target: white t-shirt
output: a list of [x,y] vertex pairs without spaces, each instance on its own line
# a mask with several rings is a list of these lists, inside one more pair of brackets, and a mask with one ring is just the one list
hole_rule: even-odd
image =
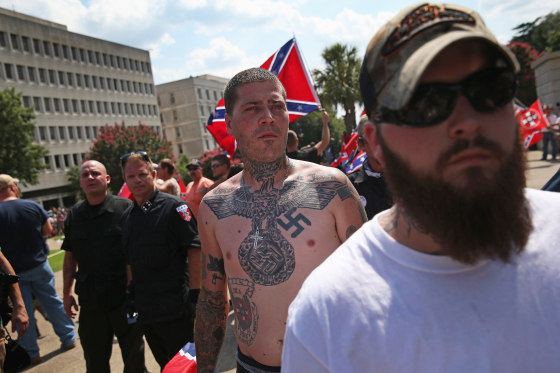
[[514,258],[511,264],[486,260],[472,266],[459,263],[447,257],[424,254],[398,243],[382,229],[378,222],[378,215],[368,222],[309,276],[289,309],[282,361],[282,372],[360,372],[560,372],[560,229],[560,194],[527,189],[526,194],[532,206],[534,230],[524,252]]

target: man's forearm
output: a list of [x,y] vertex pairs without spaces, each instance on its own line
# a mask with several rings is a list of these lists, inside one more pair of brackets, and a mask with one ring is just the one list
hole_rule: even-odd
[[67,251],[65,254],[63,265],[63,295],[67,295],[72,293],[72,287],[74,280],[74,275],[76,271],[77,267],[77,263],[73,260],[71,252]]
[[197,373],[214,372],[220,350],[224,340],[228,307],[226,295],[222,291],[215,292],[209,291],[203,287],[200,294],[197,307],[197,315],[195,325],[195,341],[197,361]]

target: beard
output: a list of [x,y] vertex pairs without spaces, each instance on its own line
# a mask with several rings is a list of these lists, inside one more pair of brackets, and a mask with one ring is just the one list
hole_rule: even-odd
[[[390,190],[397,206],[420,232],[430,235],[442,248],[441,253],[463,263],[473,264],[483,258],[500,259],[505,262],[509,262],[513,254],[520,253],[524,248],[533,229],[529,205],[524,196],[525,178],[525,157],[520,143],[516,136],[514,148],[509,156],[505,160],[503,151],[497,143],[481,137],[470,140],[459,140],[448,150],[441,155],[434,174],[421,174],[415,171],[399,156],[390,150],[378,130],[378,134],[385,161],[384,173]],[[442,180],[442,172],[448,158],[472,146],[489,150],[502,160],[502,166],[495,175],[488,176],[482,169],[475,167],[466,170],[469,188],[462,189]]]

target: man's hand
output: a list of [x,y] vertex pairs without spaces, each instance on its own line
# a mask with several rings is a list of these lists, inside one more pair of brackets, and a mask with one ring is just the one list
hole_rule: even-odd
[[63,296],[63,301],[64,309],[66,313],[69,317],[74,318],[76,315],[79,309],[79,307],[76,301],[74,296],[71,294],[67,294]]
[[28,315],[24,306],[15,306],[12,312],[12,316],[11,320],[12,324],[12,332],[18,331],[18,338],[21,338],[26,332],[28,328],[29,322]]

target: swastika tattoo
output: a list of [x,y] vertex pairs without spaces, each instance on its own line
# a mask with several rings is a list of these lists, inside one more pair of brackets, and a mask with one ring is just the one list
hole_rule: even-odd
[[298,212],[298,209],[323,210],[337,195],[343,200],[354,197],[347,183],[337,180],[335,176],[316,176],[286,180],[281,188],[274,188],[274,175],[283,168],[288,172],[290,166],[282,165],[283,160],[261,164],[253,162],[246,168],[256,180],[262,181],[260,190],[254,190],[242,181],[238,188],[222,189],[203,199],[219,220],[232,216],[241,216],[251,220],[251,230],[243,240],[238,250],[239,263],[247,275],[258,285],[272,286],[288,281],[295,268],[295,255],[294,248],[284,235],[283,231],[292,238],[296,237],[312,224],[303,211]]

